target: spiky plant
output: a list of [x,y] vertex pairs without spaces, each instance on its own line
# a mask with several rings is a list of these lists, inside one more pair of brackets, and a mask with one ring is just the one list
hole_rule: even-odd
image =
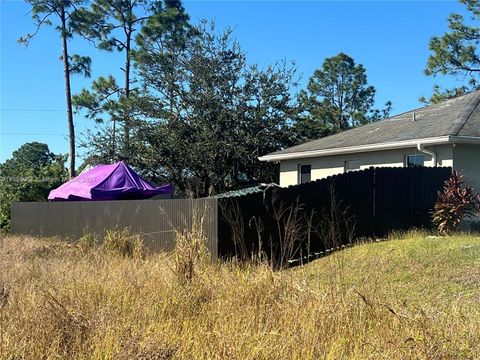
[[432,214],[432,222],[442,234],[450,234],[457,230],[464,219],[473,217],[480,211],[480,195],[474,195],[472,187],[465,185],[461,172],[454,171],[450,177],[445,183],[443,190],[438,193],[437,201]]

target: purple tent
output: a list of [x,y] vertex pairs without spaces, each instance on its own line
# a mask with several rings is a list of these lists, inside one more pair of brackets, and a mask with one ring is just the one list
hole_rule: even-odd
[[96,200],[146,199],[159,194],[171,194],[173,190],[172,184],[168,184],[158,187],[154,186],[144,180],[122,161],[117,163],[109,165],[98,165],[87,171],[80,174],[76,177],[50,192],[48,199],[54,201],[79,200],[83,201]]

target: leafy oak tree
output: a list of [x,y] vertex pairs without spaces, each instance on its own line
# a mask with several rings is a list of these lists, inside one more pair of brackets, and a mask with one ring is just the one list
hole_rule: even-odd
[[383,110],[373,109],[376,89],[367,83],[366,69],[360,64],[356,64],[354,59],[343,53],[325,59],[321,69],[316,70],[308,82],[307,89],[300,93],[300,99],[305,111],[304,115],[296,126],[298,134],[305,140],[317,138],[388,117],[391,107],[391,103],[387,102]]
[[31,5],[31,12],[35,27],[35,31],[19,39],[19,42],[28,45],[29,41],[36,35],[42,26],[56,24],[56,29],[60,34],[62,45],[62,59],[64,70],[65,91],[67,110],[67,119],[69,135],[70,149],[70,161],[69,174],[71,178],[75,176],[75,134],[72,105],[71,84],[71,74],[82,74],[88,78],[90,75],[90,70],[91,58],[78,55],[69,56],[68,41],[72,36],[71,24],[72,22],[72,11],[84,0],[26,0],[27,3]]
[[53,154],[45,143],[31,142],[23,145],[13,153],[12,157],[0,165],[0,229],[5,230],[10,228],[10,207],[13,202],[20,201],[45,201],[51,189],[57,187],[67,178],[68,174],[65,167],[66,156]]
[[245,55],[229,30],[219,34],[212,23],[202,22],[179,41],[172,27],[164,31],[142,32],[136,66],[145,90],[142,107],[145,117],[139,133],[139,143],[145,147],[138,153],[136,168],[150,169],[150,176],[158,181],[165,180],[173,181],[179,191],[195,196],[203,196],[241,187],[260,181],[277,181],[278,171],[274,165],[258,162],[258,156],[277,150],[289,144],[289,123],[298,113],[296,101],[290,90],[295,83],[294,68],[283,64],[262,69],[247,64]]
[[480,54],[478,49],[478,45],[480,41],[480,1],[476,0],[459,0],[465,6],[469,13],[468,20],[463,15],[455,13],[451,14],[448,19],[448,26],[449,30],[441,36],[435,36],[430,40],[429,47],[431,54],[428,59],[425,71],[425,75],[435,77],[439,75],[455,76],[457,78],[463,78],[464,84],[458,87],[450,89],[445,89],[437,85],[434,88],[434,92],[430,99],[421,98],[420,101],[428,103],[437,103],[450,98],[458,96],[470,91],[480,89],[479,77],[480,73]]

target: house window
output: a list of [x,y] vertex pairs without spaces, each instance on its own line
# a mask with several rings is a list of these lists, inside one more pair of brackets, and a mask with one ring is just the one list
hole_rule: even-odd
[[406,155],[405,162],[405,166],[408,167],[420,167],[424,166],[424,155],[422,154],[416,154],[414,155]]
[[303,184],[311,181],[311,165],[307,164],[309,165],[299,165],[299,183]]
[[348,161],[345,161],[344,170],[346,172],[354,171],[356,170],[360,170],[360,160],[352,160]]

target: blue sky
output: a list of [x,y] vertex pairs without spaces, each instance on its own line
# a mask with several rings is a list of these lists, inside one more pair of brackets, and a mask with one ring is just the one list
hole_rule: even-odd
[[[236,37],[246,52],[249,62],[265,66],[278,60],[285,59],[295,61],[304,86],[315,69],[320,67],[325,58],[344,51],[366,67],[369,82],[377,88],[377,105],[381,106],[388,100],[393,101],[393,115],[419,106],[418,97],[430,95],[434,84],[450,85],[462,79],[438,79],[424,77],[423,70],[429,54],[428,43],[431,36],[443,34],[447,29],[446,19],[451,12],[464,12],[463,6],[454,1],[369,1],[307,1],[303,2],[283,1],[186,1],[185,6],[193,22],[203,19],[215,19],[218,30],[229,26],[234,28]],[[62,65],[59,59],[61,45],[58,33],[51,27],[43,28],[26,49],[16,42],[19,37],[33,30],[33,24],[27,13],[29,9],[27,4],[18,0],[1,1],[0,6],[1,15],[0,72],[0,163],[10,157],[13,151],[26,142],[38,141],[47,143],[54,153],[67,153],[68,149],[63,72]],[[71,53],[93,56],[92,79],[72,78],[73,93],[89,85],[91,80],[101,75],[118,74],[122,59],[115,53],[97,52],[83,41],[75,40],[70,43]],[[76,130],[78,134],[93,126],[92,122],[77,115],[75,119]]]

